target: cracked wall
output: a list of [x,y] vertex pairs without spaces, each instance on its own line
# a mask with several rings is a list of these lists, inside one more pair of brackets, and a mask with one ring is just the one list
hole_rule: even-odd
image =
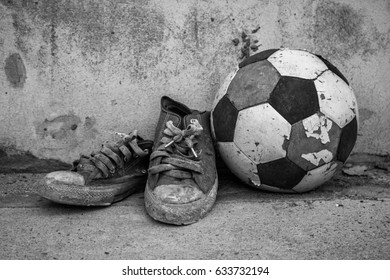
[[152,138],[159,113],[159,100],[162,95],[168,95],[200,110],[210,110],[214,96],[226,75],[234,69],[242,56],[239,46],[231,41],[241,36],[243,31],[258,40],[258,51],[277,47],[304,48],[323,56],[337,66],[350,82],[356,94],[360,110],[360,129],[355,152],[385,155],[390,149],[389,111],[390,65],[390,3],[386,0],[364,1],[343,0],[255,1],[209,1],[193,0],[176,2],[172,1],[110,0],[98,1],[0,0],[0,148],[12,147],[40,158],[57,159],[68,162],[99,147],[103,141],[113,139],[114,132],[128,132],[137,128],[146,138]]

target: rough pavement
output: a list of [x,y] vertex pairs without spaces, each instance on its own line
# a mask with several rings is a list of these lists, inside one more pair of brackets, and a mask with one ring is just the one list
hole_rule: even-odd
[[171,226],[154,221],[145,212],[143,201],[143,193],[138,193],[110,207],[102,208],[87,208],[58,205],[37,196],[34,192],[34,182],[43,175],[26,173],[12,174],[0,174],[0,259],[386,259],[390,259],[390,176],[385,170],[373,169],[365,172],[360,176],[348,176],[340,174],[318,189],[309,193],[293,195],[267,193],[245,186],[228,172],[219,172],[220,187],[216,203],[211,213],[205,218],[197,223],[187,226]]

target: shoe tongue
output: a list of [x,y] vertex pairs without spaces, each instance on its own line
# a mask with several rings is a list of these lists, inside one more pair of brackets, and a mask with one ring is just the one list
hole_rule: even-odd
[[[198,111],[196,110],[191,109],[185,105],[179,102],[173,100],[166,96],[162,98],[162,109],[168,114],[167,117],[166,121],[172,120],[173,124],[177,127],[181,129],[185,129],[189,123],[189,121],[194,115],[198,113]],[[188,121],[185,120],[188,119]]]
[[166,119],[165,117],[165,122],[172,121],[173,125],[178,128],[181,129],[183,129],[185,127],[184,122],[184,120],[182,116],[179,116],[175,114],[167,114]]
[[78,173],[84,177],[85,183],[86,184],[87,184],[94,179],[102,178],[101,173],[97,168],[93,171],[79,171]]
[[194,119],[199,120],[198,117],[197,111],[194,111],[193,114],[189,114],[183,117],[182,122],[183,128],[186,128],[190,123],[191,125],[191,119]]
[[90,182],[91,180],[95,179],[102,178],[102,176],[101,172],[94,164],[91,160],[91,159],[86,157],[82,157],[79,162],[74,168],[76,172],[83,176],[86,184]]

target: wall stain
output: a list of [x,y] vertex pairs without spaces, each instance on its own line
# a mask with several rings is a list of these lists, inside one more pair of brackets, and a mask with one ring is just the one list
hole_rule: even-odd
[[[185,20],[180,32],[175,33],[170,35],[179,41],[182,46],[179,52],[186,57],[190,57],[198,62],[203,66],[207,66],[212,71],[219,66],[219,61],[233,54],[233,48],[230,47],[231,37],[225,38],[227,40],[216,40],[221,34],[221,29],[227,28],[229,31],[234,23],[234,19],[230,14],[228,15],[215,7],[211,7],[204,3],[195,2],[190,8],[188,12],[185,16]],[[212,54],[208,51],[216,49],[215,53]],[[183,63],[182,68],[185,69],[188,65]],[[177,71],[176,75],[181,71]]]
[[181,38],[186,47],[186,51],[187,50],[191,51],[194,55],[198,54],[204,44],[204,33],[207,23],[200,19],[200,14],[198,14],[198,7],[194,6],[186,16],[186,20],[184,26],[183,32]]
[[369,119],[374,115],[375,115],[375,112],[366,108],[360,108],[359,111],[359,116],[360,122],[363,122]]
[[87,116],[85,119],[83,127],[83,133],[84,139],[95,139],[97,134],[98,134],[98,130],[94,127],[96,124],[96,118]]
[[196,7],[195,6],[193,13],[192,12],[194,19],[193,18],[194,26],[194,31],[193,31],[195,43],[197,49],[199,49],[199,37],[198,39],[199,33],[199,28],[198,15],[198,11]]
[[41,139],[45,139],[49,138],[50,139],[61,140],[68,137],[74,137],[74,132],[78,129],[78,125],[82,122],[78,116],[71,114],[67,115],[62,115],[55,118],[51,120],[46,119],[42,122],[36,125],[36,133]]
[[26,73],[26,69],[23,61],[19,53],[13,53],[6,59],[4,68],[6,76],[9,82],[10,82],[13,87],[23,87],[24,84],[27,77]]
[[[70,32],[61,33],[68,37],[60,39],[71,43],[80,48],[81,53],[87,64],[92,70],[101,71],[99,64],[113,60],[112,52],[119,50],[123,52],[123,62],[133,74],[142,77],[146,74],[146,69],[159,63],[158,59],[151,59],[151,55],[146,55],[150,48],[156,49],[161,45],[164,38],[165,20],[164,14],[156,7],[143,0],[125,1],[108,0],[100,1],[71,1],[61,0],[57,1],[45,0],[0,0],[0,3],[14,11],[14,28],[18,30],[17,39],[22,50],[27,52],[28,48],[22,46],[28,40],[27,35],[32,28],[41,30],[45,43],[49,45],[49,53],[54,56],[64,48],[58,44],[58,28],[64,29]],[[27,18],[32,21],[34,26],[30,26],[25,23]]]
[[15,36],[16,38],[15,43],[18,49],[22,52],[26,54],[27,54],[30,48],[28,41],[24,39],[30,36],[31,36],[32,30],[32,29],[26,21],[24,17],[19,13],[14,13],[11,15],[13,22],[12,22],[15,32]]
[[323,55],[347,59],[358,53],[359,54],[370,48],[370,42],[363,30],[364,20],[364,15],[359,12],[348,5],[337,3],[330,1],[319,1],[314,14],[315,21],[313,33],[312,33],[315,44],[320,48]]
[[50,52],[52,57],[56,57],[56,56],[58,49],[57,40],[57,36],[56,31],[58,18],[57,15],[57,11],[58,9],[56,4],[54,3],[56,2],[52,2],[51,7],[51,14],[53,15],[50,20]]

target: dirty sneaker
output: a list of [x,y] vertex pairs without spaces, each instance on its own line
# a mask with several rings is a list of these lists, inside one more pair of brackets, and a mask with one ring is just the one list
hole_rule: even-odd
[[72,205],[89,206],[106,206],[123,199],[135,192],[144,188],[146,183],[149,158],[152,148],[153,142],[142,138],[137,135],[137,131],[133,131],[130,135],[117,133],[121,138],[117,143],[107,143],[103,145],[100,151],[92,153],[89,157],[83,156],[77,161],[73,162],[73,169],[70,171],[57,171],[49,173],[37,184],[37,193],[41,196],[57,203]]
[[166,223],[180,225],[191,224],[204,217],[211,209],[216,199],[218,182],[215,163],[215,153],[210,132],[210,113],[193,110],[182,104],[164,96],[161,100],[161,111],[156,130],[155,141],[150,160],[148,179],[145,190],[145,204],[148,214],[156,220]]

